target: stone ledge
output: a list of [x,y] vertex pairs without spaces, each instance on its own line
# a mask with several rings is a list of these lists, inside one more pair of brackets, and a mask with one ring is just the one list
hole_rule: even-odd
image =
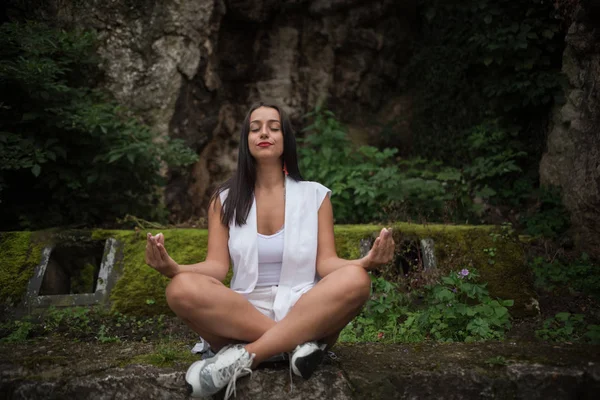
[[[291,389],[288,365],[283,363],[255,371],[252,378],[243,378],[237,385],[237,399],[449,399],[593,399],[600,391],[600,347],[560,344],[498,342],[467,344],[438,344],[429,342],[407,345],[358,344],[335,346],[335,360],[327,360],[308,382],[294,376]],[[156,344],[149,343],[121,343],[113,344],[75,343],[53,339],[42,343],[0,344],[0,399],[51,399],[82,398],[95,400],[114,399],[186,399],[184,376],[189,361],[176,363],[169,368],[130,362],[137,356],[155,351]],[[187,351],[187,345],[182,345],[182,351]]]
[[[539,311],[530,272],[525,265],[524,249],[528,245],[513,238],[491,237],[492,232],[498,234],[498,227],[484,226],[425,225],[404,223],[394,223],[393,227],[397,253],[396,262],[382,269],[392,276],[403,273],[402,266],[397,263],[405,252],[407,243],[426,243],[428,251],[421,254],[428,265],[434,261],[440,274],[445,274],[452,270],[475,267],[479,270],[482,281],[487,282],[491,296],[506,299],[513,299],[515,304],[510,311],[513,317],[523,317],[537,315]],[[114,288],[101,296],[113,310],[126,314],[147,315],[171,314],[163,294],[169,281],[144,263],[146,236],[141,232],[118,230],[93,230],[88,231],[40,232],[0,232],[0,250],[10,257],[5,257],[3,267],[4,271],[0,270],[0,306],[12,308],[25,293],[28,279],[34,275],[35,268],[41,261],[41,257],[35,249],[47,247],[65,240],[81,237],[96,241],[117,240],[122,246],[122,254],[114,264]],[[207,231],[199,229],[165,229],[164,233],[166,247],[173,258],[184,265],[194,263],[206,258]],[[359,258],[362,252],[367,251],[382,227],[374,225],[337,225],[335,229],[337,253],[340,257],[350,259]],[[494,249],[494,256],[488,256],[486,250]],[[29,304],[37,304],[31,293]],[[58,304],[54,303],[57,307],[72,304],[67,302]],[[53,296],[57,302],[66,296]],[[49,304],[51,299],[42,299]]]

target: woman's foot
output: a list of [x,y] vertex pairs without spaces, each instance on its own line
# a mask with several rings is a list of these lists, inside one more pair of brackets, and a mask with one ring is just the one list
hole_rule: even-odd
[[243,345],[238,344],[227,346],[220,350],[214,357],[196,362],[191,365],[188,370],[185,377],[191,397],[206,397],[216,393],[226,386],[225,400],[228,399],[235,390],[235,383],[238,378],[252,373],[251,366],[255,355],[247,352]]
[[324,357],[326,345],[311,341],[297,346],[292,355],[290,362],[292,370],[297,376],[301,376],[305,379],[309,379]]

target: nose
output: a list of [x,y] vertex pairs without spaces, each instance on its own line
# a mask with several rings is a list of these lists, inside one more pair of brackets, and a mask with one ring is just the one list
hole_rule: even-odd
[[262,126],[260,130],[260,134],[261,138],[264,137],[268,137],[268,129],[266,125],[266,124]]

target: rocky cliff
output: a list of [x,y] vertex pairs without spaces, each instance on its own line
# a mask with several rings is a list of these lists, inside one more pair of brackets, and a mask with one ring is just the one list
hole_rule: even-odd
[[568,81],[565,88],[566,103],[554,108],[552,125],[547,142],[547,150],[540,163],[540,175],[542,184],[556,185],[562,188],[563,202],[571,214],[571,222],[580,247],[588,251],[596,257],[600,257],[600,1],[582,1],[576,12],[566,38],[567,45],[563,57],[563,71]]
[[[51,15],[67,24],[96,29],[100,38],[99,52],[104,77],[103,84],[122,102],[140,113],[147,122],[164,135],[182,138],[200,155],[200,160],[188,169],[165,171],[169,179],[165,200],[175,222],[205,215],[209,194],[235,167],[239,127],[249,105],[256,100],[273,100],[283,105],[298,128],[302,128],[302,116],[324,98],[359,142],[380,133],[384,125],[401,119],[404,125],[393,128],[402,138],[397,142],[409,144],[411,105],[404,73],[417,27],[416,0],[256,0],[122,0],[100,1],[46,0]],[[572,221],[582,247],[600,257],[600,165],[600,93],[600,8],[598,0],[563,1],[569,11],[579,3],[567,35],[562,68],[569,81],[565,88],[566,104],[556,107],[540,171],[541,183],[562,186],[564,203],[572,215]]]
[[378,132],[383,124],[409,108],[410,102],[406,96],[399,96],[403,87],[402,67],[409,59],[411,37],[415,16],[415,0],[296,0],[288,1],[266,0],[126,0],[75,2],[53,1],[53,13],[65,22],[94,29],[99,33],[104,85],[122,102],[140,113],[148,123],[163,134],[182,138],[200,154],[200,161],[186,171],[170,171],[166,199],[176,221],[204,215],[210,192],[235,169],[239,126],[250,104],[259,100],[273,100],[282,105],[299,129],[304,114],[324,99],[352,129],[363,137]]

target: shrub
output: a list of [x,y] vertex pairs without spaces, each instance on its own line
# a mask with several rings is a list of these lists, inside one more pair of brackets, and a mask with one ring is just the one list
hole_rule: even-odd
[[59,30],[40,23],[6,23],[0,27],[0,172],[1,218],[5,229],[32,229],[71,224],[86,225],[110,222],[128,213],[149,219],[160,219],[166,216],[157,187],[165,183],[159,172],[162,167],[188,164],[197,159],[196,155],[179,140],[161,138],[126,109],[116,104],[107,94],[91,88],[99,73],[96,68],[97,60],[94,54],[95,38],[93,33]]
[[306,179],[318,181],[331,189],[333,193],[332,202],[337,223],[365,223],[383,219],[388,220],[403,217],[413,218],[425,216],[434,219],[442,215],[448,202],[455,201],[458,196],[464,196],[460,200],[466,204],[466,209],[470,204],[461,188],[462,175],[458,170],[422,159],[404,160],[395,158],[397,149],[380,149],[370,146],[355,147],[347,136],[346,131],[331,111],[318,107],[307,116],[314,121],[304,130],[310,134],[299,140],[302,145],[299,149],[300,167]]
[[539,236],[552,239],[556,239],[565,233],[569,227],[569,216],[568,212],[562,203],[560,188],[554,187],[543,187],[538,191],[537,198],[537,206],[531,211],[523,215],[521,221],[524,225],[526,233],[533,236]]
[[592,261],[586,253],[582,253],[580,257],[573,261],[567,261],[559,259],[547,259],[543,257],[536,257],[532,260],[531,265],[534,274],[536,287],[550,292],[560,290],[574,291],[583,293],[600,299],[600,269],[597,264]]
[[583,314],[572,314],[568,312],[559,312],[555,316],[545,320],[542,328],[536,331],[536,335],[541,339],[556,342],[570,342],[587,341],[593,344],[600,344],[600,325],[586,324],[584,321],[585,318]]
[[374,294],[358,317],[345,328],[340,337],[341,341],[366,341],[415,342],[429,339],[447,342],[461,341],[468,342],[503,338],[505,332],[511,327],[510,316],[507,307],[513,306],[513,301],[493,299],[489,296],[485,283],[476,283],[477,274],[474,270],[463,269],[459,272],[451,272],[448,276],[442,277],[441,282],[433,285],[426,286],[423,294],[424,304],[419,308],[411,307],[407,296],[399,294],[396,285],[379,278],[374,279]]

